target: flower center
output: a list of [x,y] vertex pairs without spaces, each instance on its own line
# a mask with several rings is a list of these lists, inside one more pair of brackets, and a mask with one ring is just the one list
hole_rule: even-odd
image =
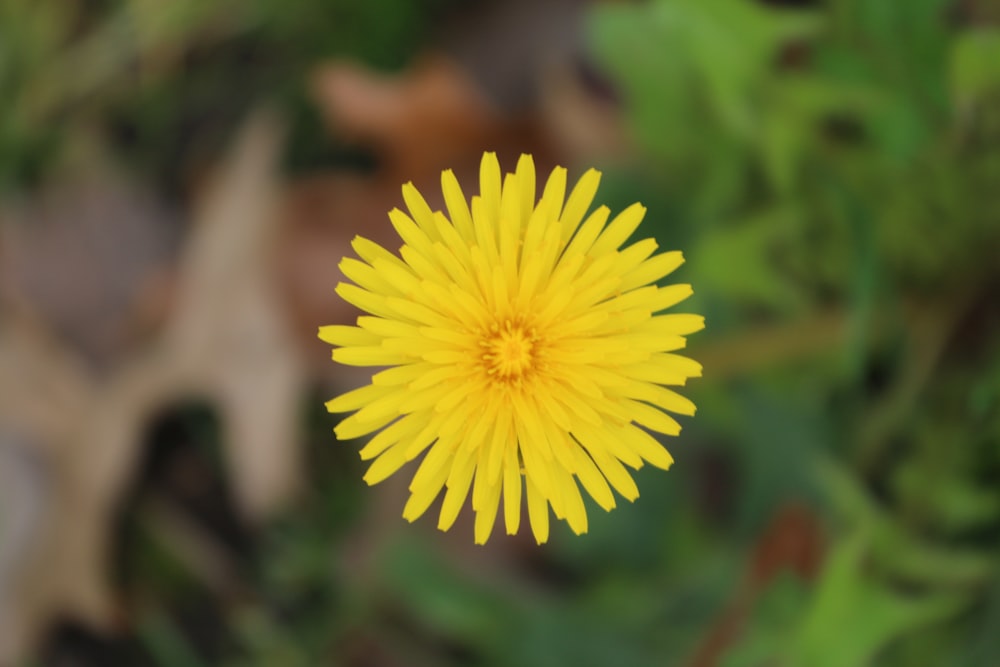
[[521,321],[508,319],[502,322],[493,324],[483,337],[480,343],[483,350],[482,360],[488,375],[501,382],[517,382],[534,368],[537,337],[532,327],[526,327]]

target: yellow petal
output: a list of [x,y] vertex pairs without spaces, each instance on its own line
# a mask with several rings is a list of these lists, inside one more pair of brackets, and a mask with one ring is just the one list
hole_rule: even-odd
[[655,316],[636,330],[661,335],[677,335],[682,336],[697,332],[704,328],[704,316],[688,314],[667,314]]
[[585,508],[578,488],[572,476],[563,470],[556,475],[560,490],[560,495],[563,501],[567,522],[575,534],[579,535],[588,532],[588,520]]
[[648,382],[638,382],[627,385],[621,392],[624,396],[648,402],[661,409],[683,415],[692,416],[696,413],[696,406],[691,400],[675,392]]
[[601,173],[594,169],[589,169],[579,180],[568,197],[560,219],[563,224],[563,234],[562,241],[564,245],[575,231],[586,212],[590,207],[599,185]]
[[650,299],[649,306],[653,312],[658,312],[673,306],[687,298],[693,294],[693,290],[690,284],[675,284],[659,288],[654,298]]
[[372,241],[362,236],[355,236],[352,242],[352,247],[358,255],[360,257],[371,265],[374,266],[377,261],[383,261],[403,267],[406,267],[401,260],[383,247]]
[[592,426],[599,426],[601,423],[601,417],[585,400],[574,391],[568,390],[563,386],[564,392],[550,394],[550,398],[557,402],[569,412],[572,412],[580,421],[580,423]]
[[453,467],[447,480],[447,490],[440,514],[437,526],[439,530],[446,531],[452,526],[458,514],[468,495],[469,490],[476,467],[476,463],[474,457],[468,457],[463,465]]
[[481,160],[480,173],[480,197],[483,204],[485,216],[483,222],[492,228],[496,227],[499,213],[501,194],[501,170],[496,154],[492,152],[486,152]]
[[616,216],[593,245],[590,251],[594,256],[615,251],[632,235],[642,220],[646,212],[646,208],[640,204],[634,203]]
[[457,232],[467,241],[471,241],[473,237],[472,222],[471,216],[466,199],[458,182],[452,170],[448,169],[442,173],[442,191],[451,220]]
[[376,434],[372,438],[360,451],[361,460],[369,460],[377,456],[396,443],[410,438],[422,428],[420,421],[408,415],[403,417],[392,423]]
[[526,478],[525,481],[527,492],[527,501],[530,525],[536,541],[539,545],[547,542],[549,534],[549,522],[548,503],[544,495],[542,495],[530,478]]
[[661,443],[643,430],[633,425],[627,425],[619,432],[622,438],[630,448],[637,452],[644,460],[657,467],[665,470],[669,469],[673,462],[673,458]]
[[474,529],[475,537],[475,543],[481,545],[485,544],[491,534],[496,519],[501,491],[501,484],[497,483],[488,487],[482,503],[476,512]]
[[649,238],[639,241],[618,252],[614,253],[616,258],[614,267],[614,271],[623,276],[626,276],[639,267],[657,250],[658,245],[655,239]]
[[396,415],[388,415],[384,418],[362,422],[356,419],[356,415],[352,415],[341,421],[335,428],[334,431],[338,439],[343,440],[348,440],[372,433],[380,429],[396,418]]
[[567,181],[567,170],[563,167],[556,166],[552,171],[546,182],[542,196],[536,208],[541,210],[543,214],[543,219],[547,221],[556,219],[560,217],[565,197]]
[[628,472],[617,459],[608,455],[604,450],[591,450],[590,453],[594,462],[614,489],[627,500],[632,502],[640,495],[634,481]]
[[449,462],[453,459],[456,445],[453,441],[441,440],[439,439],[428,451],[409,485],[409,490],[414,493],[431,488],[436,494],[447,478],[450,468]]
[[433,247],[434,256],[431,259],[435,264],[443,269],[450,281],[446,280],[440,282],[440,284],[467,284],[471,282],[472,276],[468,267],[469,258],[468,253],[460,260],[458,255],[456,255],[453,249],[441,243],[436,243]]
[[390,221],[404,243],[418,252],[425,254],[429,253],[432,245],[432,240],[411,218],[398,208],[394,208],[388,213]]
[[334,398],[326,402],[325,406],[328,412],[346,412],[358,409],[374,400],[381,398],[394,391],[389,388],[372,385],[365,385],[365,386],[349,391]]
[[416,324],[434,327],[435,326],[447,326],[449,321],[425,306],[410,300],[392,296],[385,298],[385,304],[394,313],[397,318]]
[[604,227],[610,215],[610,209],[606,206],[602,205],[589,215],[587,219],[579,229],[567,247],[565,255],[570,255],[578,253],[585,256],[591,249],[595,240],[599,237],[601,231]]
[[460,377],[466,374],[468,370],[456,365],[446,365],[440,366],[428,363],[421,365],[430,369],[414,380],[409,388],[413,391],[418,391],[432,387],[442,382]]
[[607,431],[607,425],[601,428],[593,428],[586,425],[577,425],[574,429],[573,433],[597,462],[599,454],[610,455],[620,460],[636,470],[642,466],[642,459],[634,451]]
[[679,424],[675,420],[659,410],[635,401],[628,401],[628,410],[633,415],[634,421],[650,429],[666,435],[670,435],[674,436],[679,435],[681,428]]
[[355,285],[347,283],[339,283],[334,291],[346,301],[354,305],[360,309],[382,317],[394,317],[393,313],[386,305],[386,297],[382,295],[372,293]]
[[437,240],[436,224],[434,220],[434,214],[419,191],[413,185],[411,181],[402,186],[402,193],[404,201],[411,214],[413,220],[427,236],[432,241]]
[[521,480],[522,476],[518,460],[517,447],[516,441],[508,441],[505,448],[504,461],[503,490],[505,522],[506,531],[509,536],[517,533],[520,525],[521,495]]
[[393,387],[408,384],[415,381],[420,378],[424,377],[434,369],[434,365],[423,363],[412,363],[386,369],[372,376],[372,384],[382,387]]
[[431,419],[423,419],[423,428],[414,436],[410,439],[402,443],[405,445],[406,452],[405,453],[407,460],[413,460],[418,456],[429,446],[436,442],[440,435],[440,430],[445,418],[441,415],[435,414]]
[[[439,284],[449,284],[450,280],[444,267],[437,263],[439,253],[434,245],[430,245],[425,252],[420,252],[405,244],[400,250],[402,258],[420,280],[435,282]],[[420,295],[416,293],[408,296],[414,299],[419,299]]]
[[612,492],[605,479],[591,458],[581,446],[577,445],[573,454],[576,459],[576,475],[587,491],[591,496],[604,510],[609,511],[616,506]]
[[521,154],[515,172],[517,183],[517,189],[519,197],[518,214],[520,219],[526,223],[530,216],[535,204],[536,174],[532,156],[528,154]]
[[346,365],[357,366],[383,366],[408,363],[414,359],[408,354],[392,351],[381,346],[377,347],[344,347],[333,350],[332,355],[333,360]]
[[362,424],[383,421],[387,418],[398,416],[401,393],[398,389],[387,388],[381,388],[385,393],[377,399],[369,402],[356,413],[352,417]]
[[342,325],[329,325],[319,327],[318,337],[325,342],[333,345],[344,346],[377,346],[380,342],[380,338],[358,327]]
[[415,325],[392,318],[385,318],[365,316],[361,316],[357,319],[359,327],[380,337],[414,337],[419,334],[419,330]]
[[634,270],[622,277],[620,291],[625,292],[638,287],[656,282],[673,271],[683,263],[683,254],[678,251],[672,251],[653,256],[642,263]]
[[407,462],[405,455],[405,447],[398,445],[390,448],[373,461],[363,478],[368,485],[373,485],[383,481],[396,472]]
[[678,373],[688,377],[702,377],[702,365],[698,362],[686,357],[680,355],[668,353],[663,353],[654,356],[649,363],[652,365],[656,364],[657,369],[661,370],[666,373]]
[[512,392],[511,401],[514,411],[514,418],[519,439],[521,443],[522,449],[529,448],[538,453],[546,460],[550,460],[554,457],[545,435],[545,430],[533,396],[527,397],[518,392]]
[[412,522],[423,515],[439,494],[445,483],[449,472],[448,468],[444,467],[435,471],[433,477],[429,478],[426,484],[413,491],[404,508],[403,516],[407,521]]
[[359,286],[371,292],[381,294],[402,294],[397,283],[393,283],[387,280],[385,275],[381,274],[368,264],[349,257],[344,257],[338,266],[343,274]]

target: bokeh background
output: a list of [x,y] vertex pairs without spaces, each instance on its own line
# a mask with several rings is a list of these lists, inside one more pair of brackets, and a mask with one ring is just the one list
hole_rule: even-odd
[[[590,3],[571,0],[0,0],[0,666],[394,666],[994,667],[1000,663],[1000,32],[1000,5],[986,0],[664,0]],[[534,153],[540,174],[561,163],[577,178],[590,165],[604,171],[599,199],[617,210],[638,199],[650,209],[642,230],[689,260],[670,280],[695,285],[686,309],[708,317],[689,347],[706,372],[686,390],[701,408],[668,445],[677,462],[671,471],[639,470],[640,499],[607,514],[590,504],[590,534],[576,538],[560,521],[549,544],[537,548],[528,532],[475,547],[467,514],[447,534],[401,519],[406,476],[367,488],[356,442],[337,443],[322,401],[365,380],[332,364],[315,328],[355,317],[334,294],[338,261],[358,233],[392,245],[386,211],[401,203],[399,186],[410,179],[434,202],[441,168],[453,168],[466,183],[484,150],[496,150],[509,170],[520,152]]]

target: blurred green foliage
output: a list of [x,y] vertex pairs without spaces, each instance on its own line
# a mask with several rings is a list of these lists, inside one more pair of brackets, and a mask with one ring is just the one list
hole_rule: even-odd
[[318,140],[324,136],[314,106],[305,96],[309,68],[333,56],[351,57],[383,69],[399,69],[429,37],[436,17],[455,0],[395,0],[323,2],[319,0],[171,0],[95,0],[73,3],[62,0],[0,0],[0,96],[4,101],[4,113],[0,115],[0,191],[33,185],[59,166],[65,154],[96,134],[109,143],[119,159],[124,158],[158,182],[177,187],[188,169],[224,147],[241,118],[256,104],[268,102],[282,106],[295,122],[288,160],[292,167],[351,158],[347,149]]
[[[638,155],[633,164],[608,173],[602,194],[612,201],[644,200],[662,246],[683,248],[690,260],[677,277],[696,286],[691,310],[708,315],[709,328],[691,355],[705,362],[705,377],[690,388],[701,410],[671,447],[678,464],[668,475],[639,471],[640,501],[605,514],[592,504],[590,534],[576,539],[558,525],[550,545],[512,558],[506,567],[452,564],[441,545],[415,530],[367,547],[372,561],[352,561],[348,536],[369,510],[351,445],[331,445],[327,416],[309,417],[315,460],[300,508],[266,530],[243,575],[251,593],[222,608],[223,648],[203,649],[155,601],[139,619],[138,640],[154,665],[396,664],[419,665],[681,665],[707,647],[725,667],[838,667],[935,665],[993,667],[1000,653],[1000,316],[994,295],[1000,281],[1000,26],[977,3],[942,0],[831,0],[790,9],[748,0],[654,0],[594,5],[586,22],[588,51],[619,93]],[[280,0],[80,3],[73,12],[59,0],[0,0],[0,177],[7,188],[28,186],[52,169],[77,138],[96,128],[152,179],[175,180],[193,157],[178,146],[218,147],[253,100],[276,99],[293,113],[292,165],[344,158],[336,146],[320,146],[318,123],[303,96],[303,70],[326,57],[345,54],[385,68],[399,67],[421,44],[449,2]],[[787,564],[773,578],[754,574],[754,554],[768,545],[768,524],[788,505],[804,506],[824,537],[822,565],[811,575]],[[202,585],[154,542],[141,546],[143,567],[172,591]],[[733,608],[741,614],[738,632],[721,640],[713,630]]]
[[[1000,76],[999,29],[976,19],[969,8],[940,0],[878,3],[840,0],[821,8],[790,10],[736,0],[661,0],[642,5],[611,5],[595,9],[589,28],[595,56],[621,89],[637,146],[668,189],[674,215],[663,224],[664,239],[681,234],[691,239],[689,275],[717,337],[737,350],[746,326],[766,323],[779,330],[835,310],[850,325],[833,361],[773,363],[753,375],[714,381],[710,355],[702,390],[741,432],[723,434],[743,459],[740,507],[818,493],[831,536],[826,563],[815,583],[781,577],[756,602],[749,625],[722,665],[984,665],[1000,653],[1000,640],[987,641],[980,608],[991,603],[998,562],[998,402],[982,397],[996,371],[996,263],[1000,240]],[[771,404],[771,412],[758,406],[733,420],[732,413],[746,400]],[[813,412],[811,423],[802,425],[804,395]],[[758,530],[767,509],[753,517]]]

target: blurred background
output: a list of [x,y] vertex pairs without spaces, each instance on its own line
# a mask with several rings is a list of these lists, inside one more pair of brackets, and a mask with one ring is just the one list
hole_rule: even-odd
[[[0,666],[447,666],[994,667],[1000,663],[1000,96],[1000,4],[986,0],[654,0],[646,2],[392,0],[0,0]],[[605,172],[598,199],[616,211],[638,199],[650,209],[642,230],[689,260],[670,280],[695,285],[685,309],[707,315],[708,328],[689,343],[705,374],[685,390],[701,409],[668,444],[677,462],[670,472],[639,470],[640,499],[607,514],[590,504],[590,534],[576,538],[560,521],[549,544],[537,548],[528,532],[474,547],[468,514],[446,535],[427,517],[410,526],[401,517],[407,475],[368,489],[355,442],[337,443],[323,401],[366,380],[333,364],[315,329],[356,317],[332,292],[350,239],[358,233],[395,247],[386,215],[410,179],[438,206],[440,169],[453,168],[467,184],[484,150],[496,150],[508,170],[522,151],[534,154],[540,175],[563,163],[574,180],[590,165]]]

